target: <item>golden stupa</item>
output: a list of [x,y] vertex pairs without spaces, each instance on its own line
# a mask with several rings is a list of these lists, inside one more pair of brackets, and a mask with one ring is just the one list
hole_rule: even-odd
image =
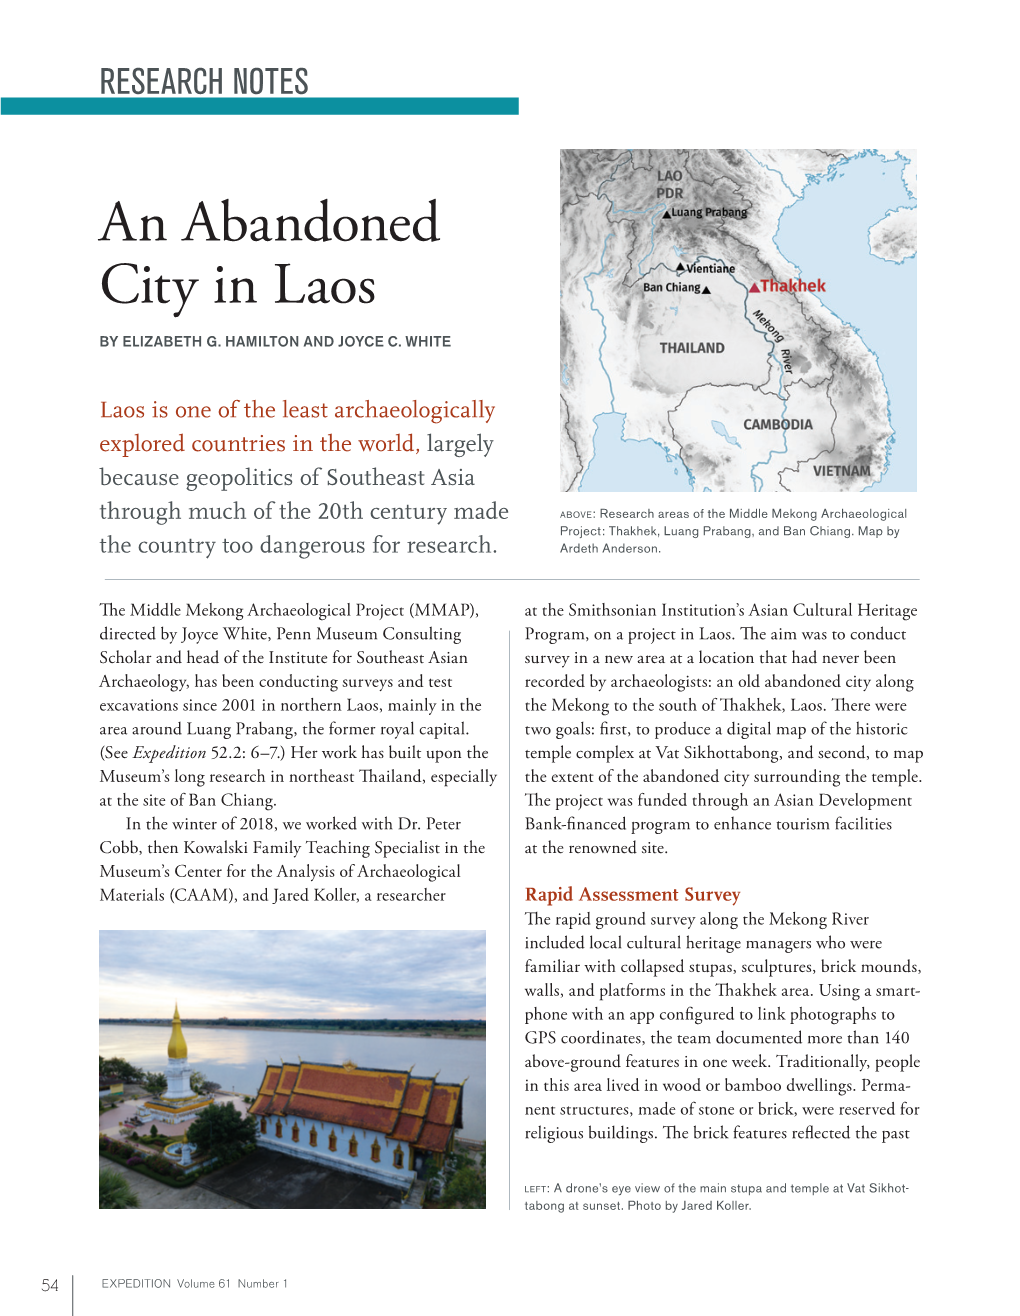
[[171,1034],[167,1048],[168,1064],[165,1071],[167,1082],[165,1090],[161,1096],[151,1098],[138,1108],[136,1115],[145,1121],[161,1121],[172,1125],[189,1120],[214,1103],[213,1095],[201,1095],[192,1091],[190,1082],[192,1071],[188,1063],[188,1047],[184,1036],[177,1001],[175,1003]]
[[182,1031],[181,1022],[177,1004],[175,1001],[175,1009],[172,1024],[172,1031],[167,1050],[168,1057],[173,1060],[186,1060],[188,1053],[187,1044]]

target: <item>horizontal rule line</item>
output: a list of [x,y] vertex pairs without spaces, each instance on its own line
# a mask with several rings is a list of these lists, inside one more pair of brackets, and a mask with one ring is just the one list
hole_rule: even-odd
[[107,115],[120,116],[143,115],[343,115],[348,116],[519,115],[519,100],[515,97],[319,97],[295,96],[286,98],[201,97],[186,99],[155,97],[4,97],[0,103],[2,115]]
[[441,577],[410,577],[406,578],[377,576],[360,578],[348,577],[327,578],[307,577],[285,578],[253,578],[175,577],[103,578],[107,581],[138,581],[245,582],[300,582],[304,581],[393,583],[398,582],[484,582],[521,583],[566,582],[575,584],[637,582],[653,585],[657,583],[734,581],[739,582],[887,582],[892,583],[919,582],[921,578],[728,578],[718,577],[696,578],[637,577],[589,578],[580,581],[575,577],[562,578],[548,577],[527,578]]

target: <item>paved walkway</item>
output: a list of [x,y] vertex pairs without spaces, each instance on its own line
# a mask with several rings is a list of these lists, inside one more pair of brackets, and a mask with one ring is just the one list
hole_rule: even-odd
[[105,1158],[99,1157],[99,1169],[113,1169],[124,1176],[139,1199],[141,1209],[249,1209],[242,1203],[208,1191],[200,1183],[183,1188],[175,1188],[165,1185]]
[[222,1194],[231,1202],[240,1202],[253,1209],[388,1209],[400,1207],[402,1194],[398,1188],[335,1168],[260,1147],[236,1163],[212,1172],[203,1182],[209,1185],[208,1191]]

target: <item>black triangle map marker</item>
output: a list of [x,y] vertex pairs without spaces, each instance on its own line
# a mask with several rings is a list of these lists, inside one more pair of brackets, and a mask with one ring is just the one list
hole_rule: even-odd
[[710,295],[710,290],[707,286],[702,289],[702,295]]

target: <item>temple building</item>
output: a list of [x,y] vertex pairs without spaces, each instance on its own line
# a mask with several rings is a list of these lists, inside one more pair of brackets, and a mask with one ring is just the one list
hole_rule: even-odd
[[100,1073],[99,1080],[99,1098],[100,1102],[107,1100],[114,1102],[119,1098],[123,1097],[124,1085],[122,1081],[115,1078],[107,1077]]
[[157,1121],[167,1124],[180,1124],[192,1119],[214,1102],[213,1096],[201,1096],[192,1091],[190,1084],[191,1068],[187,1063],[188,1049],[183,1033],[176,1002],[171,1034],[167,1050],[169,1064],[166,1068],[167,1087],[162,1096],[149,1098],[136,1112],[138,1119]]
[[250,1113],[256,1118],[259,1145],[405,1187],[410,1185],[429,1154],[441,1162],[452,1148],[455,1130],[462,1127],[463,1084],[440,1084],[436,1078],[415,1077],[411,1072],[361,1068],[349,1061],[341,1066],[303,1062],[268,1066]]

